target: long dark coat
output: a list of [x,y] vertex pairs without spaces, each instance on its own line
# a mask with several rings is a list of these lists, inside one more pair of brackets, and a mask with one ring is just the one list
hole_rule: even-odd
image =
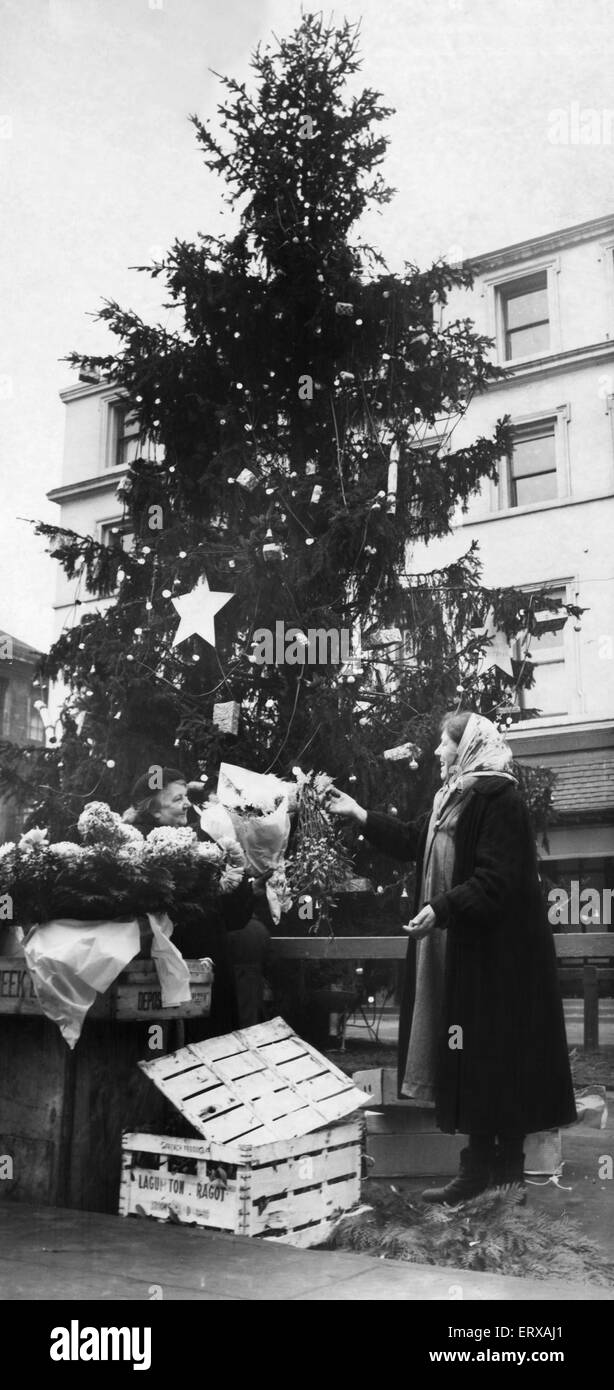
[[[576,1115],[554,945],[539,879],[533,834],[525,805],[515,785],[486,785],[471,792],[457,822],[452,888],[431,901],[438,927],[447,931],[443,1013],[437,1022],[438,1046],[435,1094],[437,1127],[446,1132],[522,1135],[573,1123]],[[369,812],[364,831],[375,846],[402,860],[416,859],[416,911],[418,907],[428,818],[405,824],[390,816]],[[399,1090],[404,1076],[415,994],[416,942],[409,940],[399,1033]],[[448,1046],[453,1039],[462,1040],[462,1048]]]
[[[210,1013],[207,1018],[185,1020],[184,1027],[186,1043],[223,1035],[240,1027],[235,973],[227,934],[244,928],[252,915],[254,900],[252,885],[245,874],[237,888],[228,894],[220,895],[214,908],[198,909],[190,919],[176,922],[171,939],[186,959],[212,958],[214,966],[214,980]],[[135,820],[134,824],[146,837],[156,826],[156,821],[146,812]],[[196,825],[192,825],[201,840],[211,839]]]

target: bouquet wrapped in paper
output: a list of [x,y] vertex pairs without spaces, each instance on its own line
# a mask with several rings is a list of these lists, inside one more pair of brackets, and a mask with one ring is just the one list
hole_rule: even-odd
[[257,773],[222,762],[219,773],[216,804],[205,806],[200,825],[219,842],[229,822],[245,856],[248,872],[255,878],[265,882],[265,889],[273,921],[277,924],[283,911],[292,904],[285,884],[284,859],[290,832],[290,812],[297,790],[273,775]]
[[[352,865],[340,833],[326,812],[326,796],[333,782],[327,774],[311,772],[305,775],[298,766],[293,769],[295,782],[288,783],[271,774],[260,774],[224,762],[220,769],[216,799],[209,802],[202,815],[200,826],[220,842],[231,825],[244,852],[249,873],[263,881],[273,921],[278,925],[282,911],[288,911],[294,900],[304,894],[312,898],[318,913],[315,930],[321,921],[329,923],[328,913],[339,891],[346,885]],[[291,826],[290,812],[298,813],[294,842],[287,856]]]

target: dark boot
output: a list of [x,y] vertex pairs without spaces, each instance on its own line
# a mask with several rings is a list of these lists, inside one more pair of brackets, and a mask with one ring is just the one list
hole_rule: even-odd
[[426,1189],[422,1194],[423,1201],[454,1206],[471,1199],[494,1185],[494,1176],[493,1167],[494,1149],[493,1145],[493,1156],[489,1157],[481,1153],[477,1153],[470,1147],[460,1151],[460,1173],[444,1187]]
[[499,1188],[516,1187],[522,1192],[522,1201],[526,1202],[524,1171],[524,1165],[523,1138],[506,1139],[500,1138],[496,1149],[495,1170],[495,1185]]

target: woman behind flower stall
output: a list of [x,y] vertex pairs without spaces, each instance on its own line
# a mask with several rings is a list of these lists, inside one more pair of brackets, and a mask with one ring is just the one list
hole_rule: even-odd
[[[234,972],[226,934],[243,928],[251,917],[253,902],[251,885],[245,873],[243,857],[238,845],[224,845],[229,853],[229,864],[224,872],[231,889],[220,895],[214,908],[195,908],[174,924],[173,941],[186,959],[199,959],[208,957],[213,961],[215,973],[210,1016],[205,1019],[185,1021],[186,1043],[231,1032],[240,1025]],[[130,807],[123,817],[147,837],[156,829],[163,826],[178,828],[188,827],[191,808],[187,779],[179,770],[165,767],[160,770],[161,788],[152,791],[149,773],[143,774],[133,786]],[[199,839],[210,840],[209,836],[194,826]]]
[[425,1191],[426,1200],[454,1205],[490,1187],[524,1182],[524,1138],[528,1134],[573,1123],[576,1116],[554,946],[539,879],[535,846],[528,813],[511,770],[511,751],[493,724],[483,716],[462,712],[444,717],[438,749],[443,786],[436,795],[430,817],[406,825],[395,818],[363,809],[349,796],[334,789],[327,803],[329,811],[358,821],[370,842],[401,860],[417,860],[415,915],[406,929],[410,937],[399,1030],[399,1093],[424,1103],[435,1103],[436,1124],[443,1132],[467,1134],[470,1142],[461,1154],[459,1175],[445,1186]]

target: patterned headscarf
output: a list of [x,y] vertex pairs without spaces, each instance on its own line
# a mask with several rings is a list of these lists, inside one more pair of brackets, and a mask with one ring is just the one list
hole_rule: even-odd
[[502,775],[516,781],[511,771],[513,758],[509,745],[491,721],[481,715],[471,714],[459,743],[456,761],[452,769],[452,778],[462,789],[466,789],[468,783],[467,779],[481,776]]
[[517,780],[511,770],[513,759],[510,747],[492,722],[481,715],[471,714],[459,743],[456,760],[445,783],[436,796],[434,806],[438,820],[450,800],[458,794],[463,794],[487,778],[498,778],[515,784]]

